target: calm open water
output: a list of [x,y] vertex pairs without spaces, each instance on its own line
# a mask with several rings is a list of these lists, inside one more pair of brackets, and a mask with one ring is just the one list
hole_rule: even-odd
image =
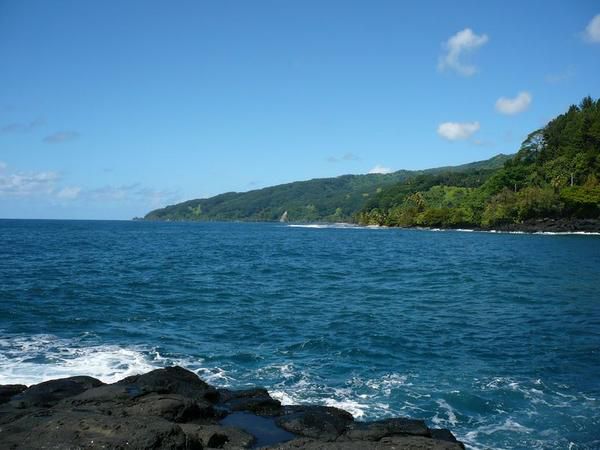
[[473,448],[600,448],[600,236],[553,236],[351,228],[308,228],[271,224],[0,220],[0,384],[23,382],[29,384],[56,377],[85,373],[106,381],[169,364],[181,364],[215,385],[238,387],[260,384],[285,403],[313,402],[346,408],[361,420],[401,415],[425,419],[430,426],[448,427]]

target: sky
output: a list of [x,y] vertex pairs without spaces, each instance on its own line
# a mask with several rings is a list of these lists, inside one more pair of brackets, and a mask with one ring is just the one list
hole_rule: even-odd
[[276,1],[63,1],[0,0],[0,218],[130,219],[167,204],[232,191],[243,191],[304,179],[461,164],[517,151],[525,136],[588,95],[600,97],[600,3],[596,1],[371,1],[328,0]]

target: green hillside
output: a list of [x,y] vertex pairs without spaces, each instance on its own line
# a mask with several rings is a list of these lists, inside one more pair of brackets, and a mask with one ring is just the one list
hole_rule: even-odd
[[517,154],[488,177],[479,177],[474,172],[454,174],[450,173],[414,177],[385,188],[367,202],[355,218],[359,223],[395,226],[459,227],[463,226],[490,227],[521,223],[535,219],[548,218],[568,219],[583,218],[593,219],[600,216],[600,101],[586,96],[578,106],[572,105],[567,112],[557,117],[542,128],[531,133],[522,144]]
[[279,220],[282,214],[287,210],[289,220],[295,222],[335,222],[352,220],[368,200],[378,195],[383,189],[406,181],[418,176],[456,176],[467,173],[485,179],[504,164],[511,157],[501,154],[490,159],[458,166],[438,168],[419,171],[402,170],[389,174],[345,175],[337,177],[295,182],[242,193],[229,192],[205,199],[196,199],[152,211],[145,216],[145,220],[189,221],[200,220],[226,220],[271,221]]

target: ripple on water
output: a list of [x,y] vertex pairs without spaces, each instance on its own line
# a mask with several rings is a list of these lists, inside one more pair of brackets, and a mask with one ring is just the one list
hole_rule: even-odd
[[261,384],[284,403],[316,403],[342,407],[364,420],[403,415],[425,419],[431,425],[448,426],[473,448],[600,448],[600,377],[600,307],[598,296],[600,273],[600,239],[596,236],[547,236],[328,227],[289,227],[276,224],[207,224],[112,222],[0,221],[0,383],[33,383],[62,376],[88,374],[109,381],[170,364],[184,365],[211,383],[232,388]]

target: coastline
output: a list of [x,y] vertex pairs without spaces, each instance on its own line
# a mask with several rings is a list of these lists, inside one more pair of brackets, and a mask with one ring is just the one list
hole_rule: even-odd
[[305,228],[322,229],[326,228],[347,229],[359,228],[364,229],[401,229],[408,230],[441,231],[476,232],[493,233],[522,234],[557,235],[600,235],[600,219],[557,219],[545,218],[525,221],[521,223],[499,225],[492,227],[471,227],[467,226],[447,227],[424,227],[416,226],[408,227],[381,225],[362,225],[350,223],[326,223],[298,224],[292,223],[286,225],[293,228]]
[[0,446],[9,449],[73,448],[159,448],[200,450],[206,448],[241,449],[302,449],[325,450],[355,449],[374,450],[415,448],[437,450],[458,450],[466,448],[454,436],[450,430],[430,428],[422,420],[399,417],[370,422],[357,422],[348,411],[333,407],[314,405],[283,405],[262,388],[240,390],[218,389],[204,382],[194,373],[177,366],[173,366],[127,377],[109,385],[87,375],[52,380],[30,386],[18,385],[0,385]]

